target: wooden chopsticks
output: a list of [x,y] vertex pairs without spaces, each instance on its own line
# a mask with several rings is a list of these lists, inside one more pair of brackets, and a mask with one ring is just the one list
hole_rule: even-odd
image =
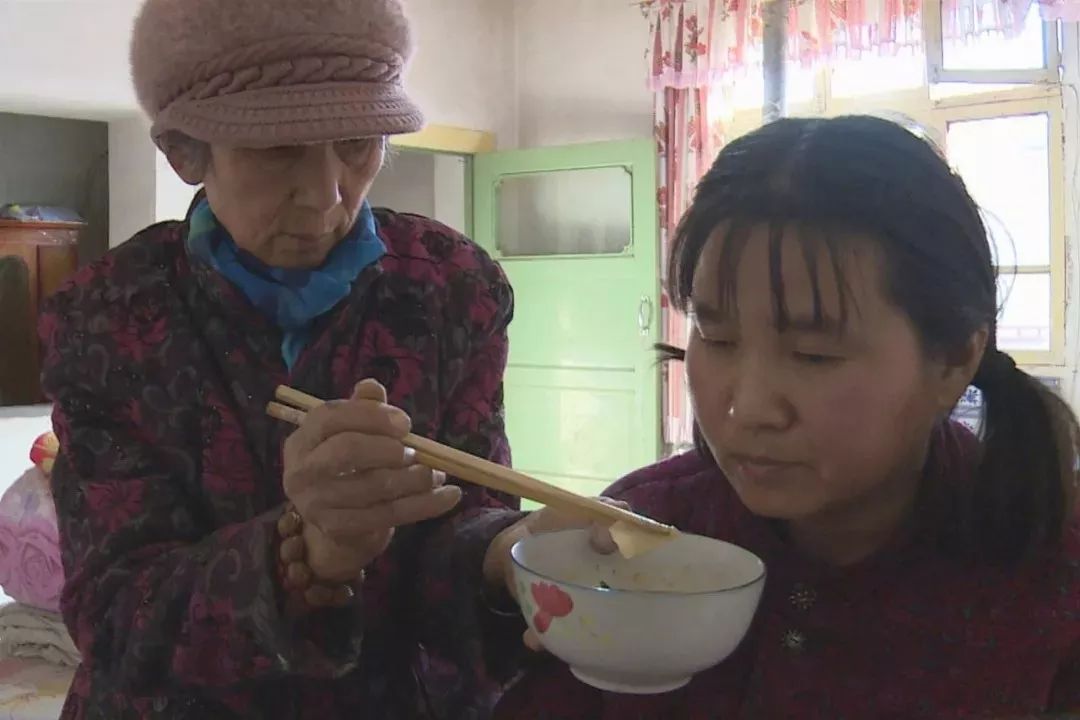
[[[676,532],[673,528],[619,507],[613,506],[596,499],[582,496],[494,463],[414,434],[408,434],[403,441],[404,445],[416,451],[418,462],[433,469],[441,471],[468,482],[537,502],[607,526],[619,523],[650,534],[669,536]],[[286,386],[276,388],[275,396],[279,402],[270,402],[266,409],[269,416],[294,424],[300,424],[307,412],[323,404],[323,400]]]

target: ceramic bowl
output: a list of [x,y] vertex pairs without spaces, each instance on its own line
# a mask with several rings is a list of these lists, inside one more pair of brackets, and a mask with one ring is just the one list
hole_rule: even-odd
[[671,691],[688,683],[694,674],[718,664],[735,650],[750,626],[764,587],[765,566],[758,557],[737,545],[699,536],[683,534],[656,550],[632,559],[597,553],[589,543],[587,531],[573,530],[527,537],[512,548],[515,583],[519,601],[528,624],[551,653],[568,664],[578,679],[597,688],[621,693],[652,694]]

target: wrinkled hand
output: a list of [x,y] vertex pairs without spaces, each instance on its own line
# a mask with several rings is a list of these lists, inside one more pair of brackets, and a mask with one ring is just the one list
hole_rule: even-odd
[[350,400],[330,402],[307,413],[304,423],[287,439],[284,449],[284,491],[304,520],[303,530],[308,564],[316,578],[325,582],[351,582],[360,576],[364,568],[386,550],[397,527],[440,516],[451,510],[461,500],[461,488],[445,485],[445,476],[415,463],[415,453],[401,443],[412,427],[410,418],[400,409],[387,405],[386,390],[376,381],[366,380],[357,384]]
[[[549,508],[544,508],[529,515],[500,533],[489,546],[484,559],[484,577],[490,586],[497,587],[501,584],[516,598],[516,591],[513,580],[511,549],[520,540],[528,536],[573,529],[590,528],[590,543],[597,552],[610,554],[618,550],[608,528],[576,517],[564,514]],[[538,637],[529,628],[524,635],[524,642],[531,650],[540,651],[543,647]],[[605,502],[628,509],[629,504],[605,498],[599,498]]]

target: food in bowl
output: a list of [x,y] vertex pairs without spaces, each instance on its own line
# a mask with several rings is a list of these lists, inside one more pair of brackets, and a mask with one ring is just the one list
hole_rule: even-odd
[[565,662],[580,680],[599,689],[625,693],[652,694],[671,691],[687,684],[695,674],[719,663],[733,652],[747,632],[764,588],[765,570],[763,562],[751,552],[730,543],[694,535],[681,534],[654,551],[630,559],[596,552],[590,544],[588,530],[573,530],[526,537],[512,549],[515,588],[526,620],[550,652]]

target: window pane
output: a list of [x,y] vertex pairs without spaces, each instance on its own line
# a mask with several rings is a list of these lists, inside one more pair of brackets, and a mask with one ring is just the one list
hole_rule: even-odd
[[1026,265],[1050,265],[1050,251],[1049,117],[1045,114],[993,118],[949,123],[947,138],[947,154],[951,162],[963,178],[974,198],[984,212],[996,253],[996,264],[1003,266]]
[[902,111],[888,108],[871,108],[860,110],[866,114],[888,120],[901,126],[938,149],[939,154],[944,154],[945,140],[938,129],[932,125],[923,122]]
[[497,190],[498,244],[502,256],[617,254],[626,251],[632,244],[632,175],[623,167],[604,167],[507,176],[503,177]]
[[[982,393],[974,387],[969,387],[961,397],[952,414],[952,419],[961,422],[974,432],[978,432],[981,426],[982,414]],[[1062,392],[1062,383],[1061,378],[1052,376],[1040,375],[1034,377],[1059,396]]]
[[[764,103],[764,84],[761,69],[755,69],[733,81],[731,100],[735,109],[761,108]],[[804,104],[813,100],[815,89],[815,71],[811,68],[790,64],[786,65],[785,83],[786,102],[790,105]]]
[[925,72],[925,56],[921,53],[902,51],[892,56],[867,55],[857,60],[838,61],[832,66],[831,93],[833,97],[855,97],[865,95],[877,95],[893,91],[917,88],[926,85]]
[[1002,92],[1024,88],[1029,86],[1017,84],[971,83],[955,82],[945,82],[930,85],[929,94],[931,100],[939,100],[951,98],[977,96],[983,94]]
[[979,35],[966,41],[947,41],[943,48],[943,62],[945,69],[952,70],[1038,69],[1045,67],[1043,26],[1039,12],[1039,3],[1031,3],[1020,34],[1008,39],[999,33]]
[[998,346],[1005,350],[1049,351],[1050,347],[1050,322],[1051,286],[1049,274],[1011,274],[1003,269],[998,280],[998,292],[1001,309],[998,322]]

